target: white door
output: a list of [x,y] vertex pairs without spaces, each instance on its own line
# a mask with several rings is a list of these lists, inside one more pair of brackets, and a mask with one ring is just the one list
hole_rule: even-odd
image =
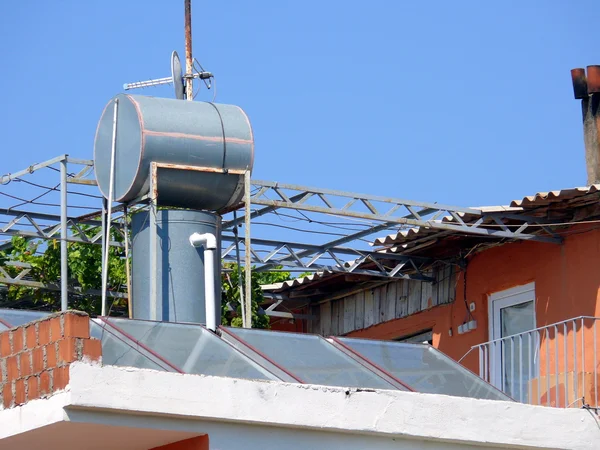
[[527,403],[530,379],[537,377],[537,334],[530,331],[535,330],[535,283],[525,285],[516,287],[491,294],[489,300],[490,347],[489,351],[490,365],[490,382],[516,400]]

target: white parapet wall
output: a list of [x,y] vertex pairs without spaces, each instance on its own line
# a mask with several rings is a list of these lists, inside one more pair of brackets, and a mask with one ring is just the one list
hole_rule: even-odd
[[[567,410],[510,403],[387,390],[350,389],[168,373],[149,370],[74,363],[70,369],[70,382],[66,390],[49,399],[36,400],[17,408],[0,411],[0,450],[16,445],[42,445],[43,434],[40,429],[50,429],[62,422],[72,428],[86,427],[86,433],[103,430],[95,439],[99,449],[110,442],[110,430],[114,428],[113,439],[122,430],[131,430],[123,435],[131,437],[135,433],[145,437],[162,432],[170,437],[209,434],[210,449],[281,449],[285,448],[320,449],[462,449],[467,448],[600,449],[600,429],[595,412],[578,409]],[[122,445],[114,448],[141,448]]]

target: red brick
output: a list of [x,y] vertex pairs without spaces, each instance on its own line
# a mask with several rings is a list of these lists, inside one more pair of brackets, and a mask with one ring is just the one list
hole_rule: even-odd
[[55,342],[50,344],[44,347],[46,355],[46,367],[47,369],[51,369],[57,366],[57,359],[56,346]]
[[50,373],[49,371],[45,371],[40,374],[39,379],[39,391],[41,395],[45,395],[51,393],[50,382]]
[[13,406],[13,405],[12,382],[11,384],[10,382],[5,384],[2,391],[3,403],[4,408],[8,408]]
[[90,337],[89,317],[84,315],[80,315],[72,314],[67,313],[64,317],[64,337],[86,338],[86,339]]
[[63,389],[68,385],[69,377],[69,366],[62,367],[53,369],[53,386],[52,388],[54,392],[58,390]]
[[102,348],[101,341],[96,339],[84,339],[83,342],[83,359],[87,358],[93,361],[99,361],[102,356]]
[[77,360],[77,339],[73,338],[66,338],[58,341],[58,365],[61,365],[63,363],[70,363]]
[[27,401],[38,398],[40,397],[39,386],[39,382],[38,377],[34,376],[32,376],[27,379]]
[[7,382],[11,382],[19,377],[18,365],[17,360],[18,356],[12,356],[8,358],[7,359]]
[[24,345],[23,334],[23,328],[19,328],[11,332],[12,338],[12,354],[15,355],[19,353],[23,350]]
[[50,320],[50,321],[51,342],[55,342],[61,339],[63,335],[62,330],[61,321],[61,317],[55,317],[51,319]]
[[31,356],[30,352],[25,351],[27,352],[23,352],[19,355],[20,361],[20,376],[22,377],[26,377],[32,374],[32,370],[30,356]]
[[37,337],[36,326],[34,325],[30,325],[25,329],[26,339],[26,348],[28,349],[32,349],[36,347],[37,345],[38,338]]
[[32,370],[34,374],[38,374],[42,372],[44,369],[44,361],[43,348],[39,347],[35,348],[32,352]]
[[20,379],[15,382],[15,404],[18,405],[24,404],[26,400],[25,389],[25,383],[24,379]]
[[50,341],[50,322],[49,320],[45,320],[40,322],[39,321],[38,330],[38,344],[41,346],[48,344]]
[[9,332],[2,332],[4,333],[0,333],[0,357],[6,357],[11,355],[12,354],[10,344],[9,336]]

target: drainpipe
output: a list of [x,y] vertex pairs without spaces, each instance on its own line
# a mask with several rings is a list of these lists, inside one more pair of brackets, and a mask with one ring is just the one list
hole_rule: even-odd
[[190,244],[195,247],[204,247],[205,290],[205,303],[206,327],[210,330],[216,332],[216,305],[214,280],[215,274],[215,255],[217,247],[217,241],[215,235],[211,233],[206,233],[202,234],[194,233],[189,238]]

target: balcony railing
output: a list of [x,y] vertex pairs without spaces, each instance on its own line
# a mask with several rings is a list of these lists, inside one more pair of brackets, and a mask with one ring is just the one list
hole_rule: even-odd
[[480,376],[519,402],[540,405],[559,407],[599,407],[598,376],[598,366],[597,349],[598,345],[597,324],[600,318],[587,316],[581,316],[474,346],[458,361],[469,367],[478,368]]

